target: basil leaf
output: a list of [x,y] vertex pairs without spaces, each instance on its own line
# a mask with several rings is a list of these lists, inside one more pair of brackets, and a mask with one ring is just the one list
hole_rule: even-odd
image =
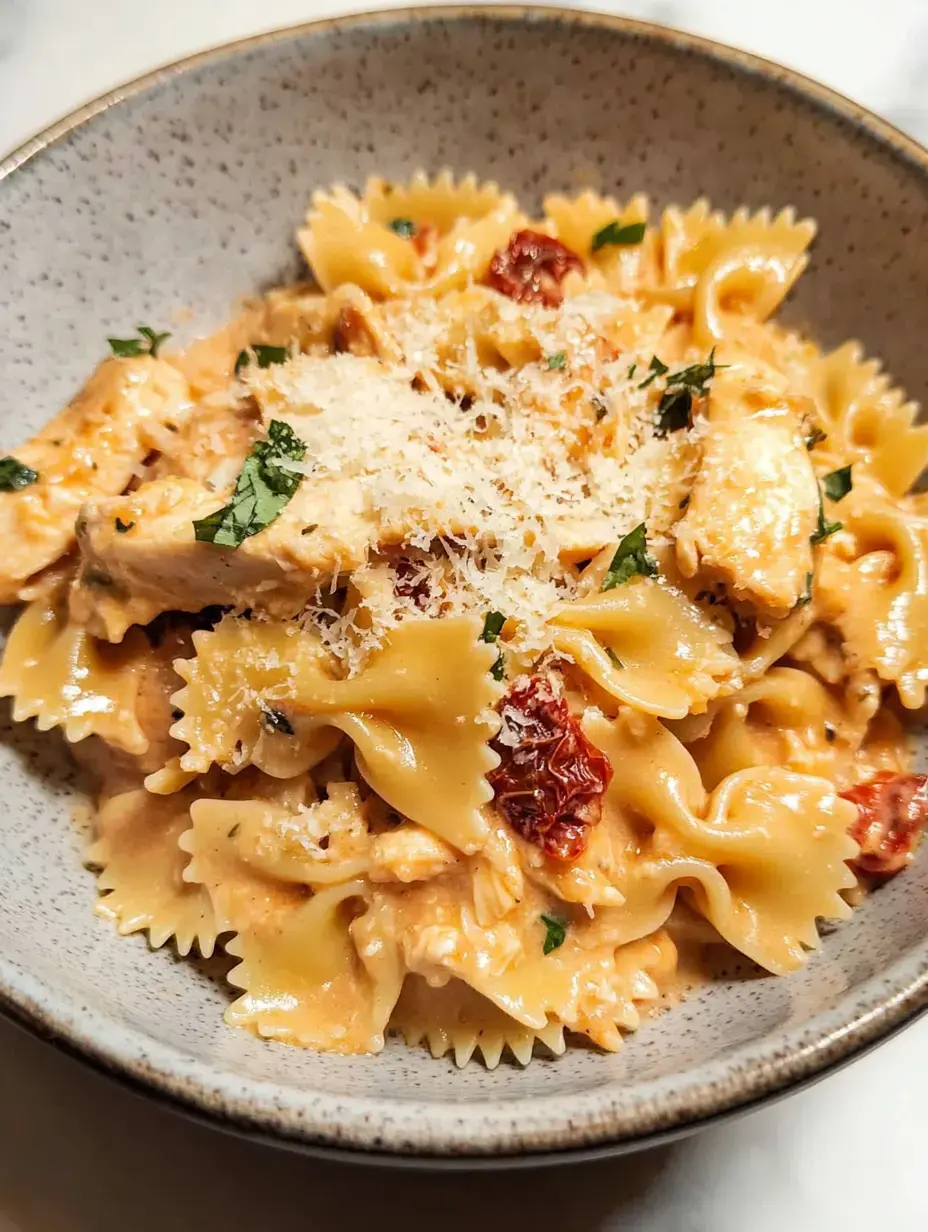
[[118,517],[115,518],[115,528],[117,533],[124,534],[131,530],[136,524],[134,521],[125,523]]
[[157,332],[147,325],[137,326],[138,338],[126,339],[107,338],[108,342],[114,355],[125,358],[141,356],[147,354],[156,358],[161,347],[166,340],[171,337],[171,332]]
[[257,703],[262,715],[262,719],[266,727],[272,731],[291,736],[295,734],[292,726],[285,714],[268,706],[262,698],[258,697]]
[[[642,382],[638,386],[639,389],[647,388],[658,376],[666,374],[669,370],[668,365],[664,364],[656,355],[651,358],[648,370],[649,376]],[[632,376],[630,371],[629,376]]]
[[193,522],[196,540],[236,549],[246,539],[262,531],[276,519],[298,489],[303,476],[297,472],[281,469],[280,462],[302,460],[307,448],[285,422],[274,420],[269,424],[266,439],[255,444],[245,461],[229,504],[204,518]]
[[852,464],[828,473],[823,479],[823,486],[825,494],[830,500],[837,503],[841,500],[852,490],[853,482],[851,472]]
[[618,219],[609,223],[594,234],[591,246],[593,253],[608,245],[635,245],[642,242],[646,229],[646,222],[637,222],[623,225]]
[[833,534],[842,529],[843,524],[840,522],[829,522],[825,521],[823,502],[821,489],[819,489],[819,500],[818,521],[816,529],[810,536],[810,543],[813,545],[818,545],[822,543]]
[[666,389],[659,402],[656,431],[659,436],[690,426],[694,398],[707,396],[709,382],[723,365],[714,364],[714,347],[705,362],[692,365],[668,376]]
[[[491,611],[485,617],[483,629],[480,636],[480,640],[491,644],[496,642],[503,627],[506,618],[503,613],[496,611]],[[490,671],[493,679],[500,681],[504,678],[505,664],[505,658],[501,649]]]
[[620,584],[626,583],[633,575],[655,576],[659,573],[657,563],[647,550],[646,529],[645,523],[641,523],[620,541],[601,587],[602,591],[607,591]]
[[36,471],[11,456],[0,459],[0,491],[20,491],[38,481],[39,476]]
[[480,636],[481,640],[488,643],[495,643],[505,623],[506,618],[503,613],[496,611],[491,611],[486,615],[482,632]]
[[547,955],[564,944],[566,937],[567,922],[553,915],[543,914],[539,917],[546,927],[546,933],[543,945],[543,954]]
[[387,225],[393,232],[402,238],[413,238],[417,233],[417,227],[415,222],[411,219],[398,217],[389,221]]
[[252,353],[257,362],[259,368],[266,369],[273,365],[286,362],[288,358],[288,351],[286,347],[263,344],[254,344],[250,348],[240,351],[235,361],[234,374],[238,377],[244,368],[250,365]]

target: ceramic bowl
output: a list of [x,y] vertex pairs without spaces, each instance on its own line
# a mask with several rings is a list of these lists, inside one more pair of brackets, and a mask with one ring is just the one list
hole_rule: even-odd
[[[60,407],[100,356],[104,339],[146,321],[170,323],[178,306],[189,311],[187,332],[205,331],[223,319],[238,296],[299,274],[293,234],[312,189],[338,179],[356,186],[375,170],[395,178],[448,165],[499,181],[536,205],[544,189],[592,186],[622,197],[643,188],[660,204],[708,195],[719,208],[792,204],[822,224],[811,265],[785,315],[827,344],[858,335],[916,398],[928,383],[928,247],[928,156],[918,146],[851,103],[774,65],[699,39],[625,20],[556,10],[464,8],[397,12],[322,22],[253,39],[164,68],[85,107],[11,155],[0,167],[0,429],[4,453]],[[821,1075],[895,1030],[928,1006],[928,858],[868,899],[796,976],[725,981],[645,1027],[617,1056],[578,1047],[557,1060],[461,1070],[393,1040],[380,1057],[342,1058],[269,1045],[221,1024],[228,992],[168,950],[150,953],[143,937],[121,938],[93,913],[94,879],[81,865],[83,837],[71,818],[76,782],[63,745],[5,721],[0,749],[5,806],[0,832],[0,998],[10,1014],[119,1077],[218,1123],[304,1147],[341,1148],[369,1158],[537,1160],[639,1146],[749,1106]]]

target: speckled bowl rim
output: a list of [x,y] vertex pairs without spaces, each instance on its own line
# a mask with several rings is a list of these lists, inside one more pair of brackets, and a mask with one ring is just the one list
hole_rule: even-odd
[[[856,990],[853,1006],[831,1010],[760,1043],[739,1046],[681,1076],[674,1092],[648,1098],[652,1082],[642,1083],[633,1100],[617,1105],[601,1089],[564,1096],[541,1095],[518,1104],[519,1125],[513,1124],[513,1105],[505,1100],[469,1101],[456,1106],[320,1093],[209,1071],[196,1058],[112,1019],[42,983],[7,955],[0,955],[0,1008],[14,1021],[135,1090],[218,1127],[303,1150],[375,1162],[457,1166],[530,1164],[579,1159],[652,1145],[754,1107],[810,1083],[885,1040],[928,1009],[928,940]],[[242,39],[169,63],[99,96],[37,134],[0,161],[0,182],[65,136],[121,102],[197,68],[273,43],[333,32],[418,24],[500,20],[598,28],[693,53],[774,82],[875,139],[924,175],[928,194],[928,152],[913,139],[848,98],[796,72],[752,54],[704,38],[633,19],[555,7],[463,6],[395,9],[347,15],[300,24]]]

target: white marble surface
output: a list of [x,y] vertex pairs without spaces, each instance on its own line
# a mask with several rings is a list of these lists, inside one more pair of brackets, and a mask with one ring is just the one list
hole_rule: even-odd
[[[0,1232],[202,1232],[302,1228],[320,1232],[441,1227],[446,1232],[519,1225],[570,1232],[800,1232],[880,1228],[889,1232],[923,1232],[928,1225],[925,1144],[928,1137],[928,1019],[816,1088],[731,1124],[629,1159],[512,1175],[416,1175],[322,1163],[227,1138],[143,1102],[0,1021]],[[342,10],[347,4],[296,0],[0,0],[0,153],[89,97],[164,60],[241,35]],[[658,19],[737,44],[798,68],[868,105],[928,141],[928,2],[919,0],[627,0],[620,11]]]

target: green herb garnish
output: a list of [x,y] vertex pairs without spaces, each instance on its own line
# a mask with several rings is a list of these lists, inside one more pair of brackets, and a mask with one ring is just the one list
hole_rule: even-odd
[[666,389],[658,405],[657,434],[662,435],[690,426],[694,398],[706,396],[708,383],[722,366],[714,363],[714,347],[705,363],[692,365],[668,376]]
[[133,521],[125,523],[118,517],[115,518],[115,528],[118,533],[123,534],[128,532],[135,526],[135,522]]
[[827,474],[822,481],[825,494],[830,500],[837,503],[841,500],[852,490],[853,484],[851,472],[852,466],[848,465]]
[[262,531],[276,519],[298,489],[302,478],[300,473],[282,468],[281,463],[302,461],[307,448],[285,422],[274,420],[269,423],[266,439],[255,444],[245,461],[230,503],[212,514],[193,523],[196,540],[236,549],[246,539]]
[[648,370],[649,374],[647,378],[639,384],[638,388],[641,389],[647,388],[658,376],[665,374],[669,371],[668,365],[664,364],[656,355],[651,358]]
[[257,703],[262,715],[262,719],[266,727],[272,731],[291,736],[295,734],[292,725],[284,713],[267,705],[262,698],[258,697]]
[[637,368],[637,363],[635,362],[630,365],[627,374],[627,379],[630,380],[634,377],[635,372]]
[[114,355],[118,357],[137,357],[147,354],[154,358],[158,355],[159,350],[163,343],[171,336],[170,332],[158,332],[147,326],[137,326],[139,338],[125,339],[107,338]]
[[618,669],[624,669],[625,665],[613,649],[607,646],[605,649],[606,653],[614,667]]
[[821,489],[819,489],[819,499],[818,520],[816,529],[810,537],[810,543],[815,546],[822,543],[833,534],[842,529],[843,524],[839,521],[829,522],[825,520],[823,501]]
[[411,219],[398,217],[389,221],[387,225],[393,232],[402,238],[411,238],[415,236],[417,232],[417,227],[415,222]]
[[560,370],[565,368],[567,363],[567,358],[564,351],[554,353],[547,357],[546,367],[548,371],[555,370]]
[[11,456],[0,459],[0,491],[17,491],[36,483],[39,477],[36,471]]
[[800,608],[808,604],[812,599],[812,594],[813,572],[807,572],[805,582],[805,592],[799,598],[796,603],[795,607]]
[[637,222],[623,225],[618,219],[609,223],[594,234],[592,241],[591,250],[595,252],[608,245],[635,245],[642,242],[646,229],[646,222]]
[[543,945],[543,954],[547,955],[564,944],[566,937],[566,931],[567,925],[565,921],[552,915],[543,914],[539,917],[546,927],[546,933]]
[[805,438],[805,443],[807,450],[811,451],[816,445],[822,441],[827,439],[827,433],[817,426],[814,426]]
[[658,564],[647,550],[646,529],[645,523],[641,523],[620,541],[601,587],[602,591],[607,591],[620,584],[626,583],[633,575],[652,576],[658,575]]
[[234,375],[239,376],[244,368],[250,364],[253,353],[259,368],[266,369],[273,365],[286,362],[288,358],[288,351],[286,347],[263,344],[255,344],[250,347],[239,352],[234,365]]
[[[491,644],[496,643],[506,619],[503,613],[496,611],[491,611],[485,617],[483,629],[480,635],[480,640]],[[505,667],[505,657],[500,649],[497,659],[490,671],[491,676],[498,681],[503,680]]]

